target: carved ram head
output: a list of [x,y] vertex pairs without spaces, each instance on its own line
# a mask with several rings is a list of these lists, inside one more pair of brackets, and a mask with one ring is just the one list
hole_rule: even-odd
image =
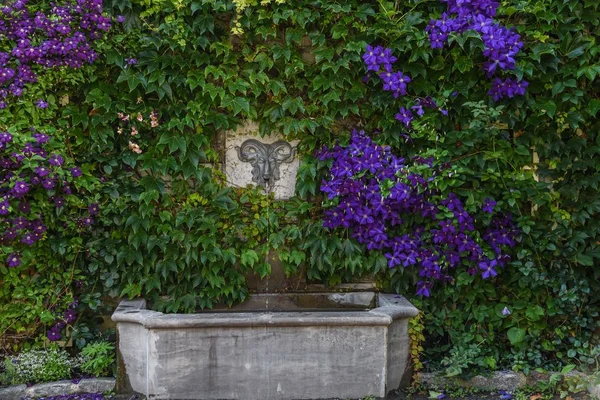
[[281,140],[271,144],[262,143],[254,139],[248,139],[241,144],[241,146],[236,146],[238,157],[242,162],[249,162],[252,166],[252,181],[263,188],[267,192],[272,189],[276,181],[280,179],[280,170],[279,168],[282,163],[291,163],[295,157],[296,151],[288,142]]

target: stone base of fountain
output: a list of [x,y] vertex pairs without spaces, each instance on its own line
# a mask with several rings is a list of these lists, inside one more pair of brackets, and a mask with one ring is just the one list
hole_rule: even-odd
[[122,301],[112,317],[118,326],[119,374],[116,389],[121,393],[140,393],[151,399],[237,399],[252,400],[285,399],[361,398],[369,395],[380,397],[397,388],[405,381],[409,357],[408,319],[419,313],[404,297],[364,292],[350,293],[306,294],[257,294],[236,308],[189,314],[165,314],[147,309],[145,300]]

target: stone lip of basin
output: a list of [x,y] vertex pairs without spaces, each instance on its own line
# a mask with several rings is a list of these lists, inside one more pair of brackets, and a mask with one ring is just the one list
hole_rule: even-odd
[[119,358],[119,376],[116,389],[122,393],[140,392],[150,399],[243,399],[247,400],[353,398],[360,398],[371,395],[382,397],[399,387],[406,377],[409,361],[408,319],[417,315],[419,311],[401,296],[368,292],[343,293],[263,294],[251,295],[249,300],[231,309],[212,310],[191,314],[165,314],[147,309],[145,299],[123,300],[111,318],[117,323]]

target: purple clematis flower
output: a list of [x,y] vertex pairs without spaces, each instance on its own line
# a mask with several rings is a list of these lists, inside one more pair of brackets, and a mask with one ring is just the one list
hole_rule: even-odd
[[48,103],[42,99],[39,99],[35,104],[38,108],[43,109],[47,108],[49,105],[49,103]]
[[497,276],[497,271],[496,273],[495,267],[497,267],[498,263],[496,259],[489,260],[489,259],[478,263],[479,267],[482,272],[482,279],[486,279]]
[[7,265],[10,267],[18,267],[21,263],[21,261],[19,255],[14,253],[10,253],[7,260]]
[[81,168],[77,167],[74,167],[70,169],[71,176],[74,177],[80,177],[82,174]]
[[487,213],[493,213],[494,206],[498,205],[497,204],[497,202],[490,198],[486,198],[482,207],[482,210]]
[[395,119],[401,122],[409,129],[414,118],[412,112],[408,109],[404,107],[401,107],[399,111],[400,112],[395,115]]

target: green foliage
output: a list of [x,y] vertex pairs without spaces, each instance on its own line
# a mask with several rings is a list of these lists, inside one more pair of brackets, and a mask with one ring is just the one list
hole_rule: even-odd
[[576,398],[580,396],[587,399],[586,394],[590,384],[597,381],[597,372],[592,375],[587,375],[574,371],[576,365],[570,364],[564,367],[561,371],[549,374],[543,379],[538,380],[533,387],[527,386],[514,392],[515,399],[521,400],[528,400],[534,397],[540,400],[558,398],[562,399]]
[[9,374],[13,373],[12,380],[13,384],[50,382],[70,378],[74,362],[64,350],[54,348],[52,349],[34,349],[22,352],[12,359],[5,359],[5,365],[12,364],[12,367],[5,369]]
[[[88,285],[80,299],[94,309],[101,307],[100,293],[112,296],[147,296],[160,311],[177,312],[242,301],[247,296],[246,275],[269,275],[268,253],[277,252],[288,274],[305,271],[309,280],[330,285],[375,275],[381,288],[412,296],[416,278],[410,269],[388,270],[384,255],[366,251],[346,234],[322,228],[319,186],[329,167],[312,156],[317,148],[347,139],[350,128],[381,131],[377,139],[404,157],[429,156],[449,165],[452,175],[437,188],[443,193],[455,192],[472,212],[486,197],[497,199],[499,208],[514,215],[523,233],[511,264],[490,281],[459,273],[450,284],[434,288],[430,299],[412,299],[422,312],[426,338],[423,355],[433,369],[445,366],[451,376],[469,368],[559,369],[565,364],[589,365],[596,351],[591,337],[597,326],[600,297],[597,238],[600,230],[598,187],[600,162],[598,52],[599,3],[594,0],[503,1],[498,17],[515,26],[527,42],[514,74],[530,82],[528,96],[496,104],[487,97],[488,81],[481,69],[481,40],[474,33],[452,39],[450,49],[431,50],[424,29],[430,18],[441,15],[445,7],[437,1],[362,1],[242,2],[248,6],[236,11],[234,1],[160,0],[107,0],[107,12],[128,18],[108,39],[96,43],[103,60],[80,71],[46,77],[43,87],[69,99],[67,104],[49,100],[48,118],[57,122],[70,152],[84,159],[90,175],[106,181],[92,192],[101,212],[90,238],[72,243],[57,238],[53,248],[40,248],[36,257],[51,253],[54,268],[71,267]],[[298,140],[301,159],[295,198],[281,203],[248,188],[227,188],[219,169],[222,134],[248,120],[258,121],[261,135],[276,131]],[[363,83],[362,53],[367,42],[390,46],[398,57],[397,68],[412,76],[411,91],[419,96],[432,95],[449,113],[448,119],[428,116],[416,123],[408,143],[394,115],[403,102],[380,90],[374,80]],[[1,322],[8,306],[29,310],[17,329],[26,330],[37,317],[48,323],[54,319],[43,314],[45,292],[54,290],[52,274],[36,273],[31,296],[11,298],[12,289],[3,287]],[[2,119],[4,125],[25,126],[40,119],[35,109],[20,105]],[[61,247],[66,260],[57,259]],[[136,66],[125,62],[136,57]]]
[[[130,12],[131,30],[115,35],[113,47],[106,50],[108,65],[97,67],[98,81],[79,88],[85,93],[65,111],[76,129],[91,130],[93,145],[103,155],[96,160],[109,182],[102,207],[103,228],[90,243],[91,261],[88,266],[89,274],[100,274],[103,283],[111,295],[148,296],[156,308],[170,312],[210,307],[216,302],[233,303],[246,297],[245,275],[253,273],[264,278],[271,270],[265,258],[269,249],[276,249],[288,273],[293,273],[306,263],[311,265],[308,274],[311,279],[335,283],[350,280],[353,276],[385,270],[385,258],[360,256],[361,250],[353,241],[332,236],[323,229],[313,202],[297,199],[286,203],[276,202],[251,190],[226,189],[221,175],[208,166],[220,160],[212,144],[219,140],[219,132],[234,128],[246,118],[259,119],[261,134],[280,128],[292,138],[299,137],[306,130],[327,134],[335,120],[352,112],[358,115],[358,106],[346,104],[341,111],[334,99],[341,99],[345,84],[352,84],[352,102],[365,93],[365,87],[355,78],[360,72],[350,70],[350,60],[359,61],[363,43],[354,43],[350,51],[338,50],[345,70],[321,71],[322,66],[302,58],[311,42],[301,43],[304,36],[298,26],[284,32],[283,14],[265,19],[269,9],[279,9],[290,18],[289,7],[276,3],[246,8],[239,19],[246,33],[237,40],[230,37],[231,7],[219,2],[200,6],[188,1],[189,8],[167,5],[150,13],[124,1],[114,13]],[[160,126],[131,138],[126,127],[121,135],[114,127],[123,125],[116,116],[118,112],[131,116],[130,121],[140,112],[145,118],[153,109],[159,112]],[[309,157],[299,172],[304,178],[297,189],[304,197],[317,195],[317,167]],[[324,51],[327,47],[318,31],[319,13],[307,6],[302,12],[310,23],[312,35]],[[248,29],[248,12],[265,14],[260,25]],[[309,142],[303,145],[305,154],[312,152],[321,142]],[[137,57],[137,66],[125,66],[122,57]],[[131,152],[128,142],[136,139],[141,155]],[[331,87],[334,74],[346,76],[335,87]],[[359,19],[364,25],[367,16],[374,12],[366,9]],[[281,21],[281,28],[272,27],[273,18]],[[156,27],[150,41],[146,28]],[[305,71],[307,78],[300,78],[299,71]]]
[[14,365],[11,358],[5,358],[0,366],[0,386],[7,386],[12,384],[14,380],[16,373]]
[[[74,299],[76,282],[86,280],[82,268],[85,262],[87,230],[78,222],[89,215],[88,206],[96,200],[97,193],[102,184],[94,174],[94,168],[88,159],[76,155],[84,137],[69,131],[65,121],[56,121],[57,102],[50,100],[50,106],[44,110],[35,108],[31,103],[39,93],[32,93],[32,97],[21,103],[11,104],[9,108],[0,111],[0,131],[10,131],[15,138],[6,151],[20,153],[25,145],[35,142],[30,133],[41,132],[50,136],[50,141],[44,146],[47,153],[60,155],[65,161],[61,168],[50,167],[56,174],[57,186],[47,191],[40,187],[31,190],[23,200],[30,205],[30,211],[21,213],[17,209],[17,202],[13,202],[10,218],[25,217],[29,221],[41,219],[47,228],[42,238],[31,246],[22,243],[20,234],[15,241],[5,240],[0,241],[0,336],[6,339],[36,337],[38,328],[53,322],[57,311],[63,310]],[[34,175],[35,167],[42,166],[48,168],[48,164],[44,158],[37,156],[26,160],[15,173],[22,176]],[[8,267],[5,262],[10,253],[20,253],[23,266],[19,268]],[[76,82],[80,72],[71,73],[69,80],[65,71],[53,74],[53,79]],[[74,179],[68,170],[76,165],[81,167],[82,176]],[[62,185],[68,185],[73,193],[68,195],[63,192]],[[54,201],[62,197],[64,205],[56,208]],[[11,225],[2,223],[2,234]],[[49,84],[49,90],[63,91]]]
[[423,364],[421,359],[424,350],[423,347],[423,342],[425,341],[423,319],[422,314],[417,315],[419,316],[409,319],[409,333],[411,350],[410,351],[412,366],[411,366],[413,373],[417,373],[423,369]]
[[[424,358],[441,361],[445,357],[464,359],[468,366],[492,369],[511,366],[555,368],[562,363],[574,361],[568,352],[577,342],[587,342],[596,326],[598,307],[595,270],[589,267],[597,256],[597,230],[596,163],[592,161],[596,145],[595,46],[593,41],[598,12],[596,3],[550,1],[542,3],[512,2],[503,5],[499,18],[510,18],[528,42],[515,74],[531,81],[529,96],[497,105],[489,102],[487,80],[480,69],[479,38],[467,34],[442,53],[430,49],[423,29],[431,17],[441,14],[443,6],[435,2],[346,2],[342,5],[318,1],[260,4],[249,3],[237,16],[230,2],[161,2],[161,7],[124,0],[115,4],[114,12],[129,16],[123,31],[106,44],[107,65],[95,67],[96,81],[79,87],[78,99],[63,114],[72,119],[74,129],[90,133],[98,167],[112,184],[106,190],[102,219],[105,228],[90,244],[92,259],[88,267],[113,295],[147,295],[164,311],[182,311],[245,298],[245,274],[252,272],[264,277],[270,270],[265,258],[269,249],[275,249],[290,275],[303,267],[309,279],[333,285],[367,275],[378,275],[381,285],[407,295],[413,293],[414,276],[407,270],[388,270],[384,256],[365,252],[354,240],[321,227],[319,183],[328,166],[311,156],[321,145],[347,138],[348,130],[357,125],[382,131],[379,139],[407,158],[419,153],[451,164],[453,176],[441,191],[458,193],[472,210],[487,196],[499,201],[498,207],[515,214],[524,233],[513,263],[493,281],[483,281],[461,274],[453,284],[435,289],[431,300],[415,300],[422,309],[427,336]],[[260,133],[278,131],[300,141],[302,159],[296,188],[298,197],[281,204],[252,191],[225,189],[221,175],[203,166],[218,161],[219,132],[231,129],[247,119],[258,120]],[[401,103],[361,79],[364,73],[361,57],[365,44],[375,42],[391,47],[399,59],[397,67],[413,76],[412,91],[420,95],[436,94],[438,102],[450,111],[447,119],[428,117],[416,124],[410,144],[400,138],[401,129],[392,117]],[[141,155],[128,152],[129,136],[116,134],[117,112],[148,115],[151,110],[159,111],[161,126],[140,136]],[[136,56],[139,65],[127,67],[122,59]],[[237,23],[245,33],[232,37],[230,32]],[[504,306],[513,311],[510,316],[501,315]],[[567,8],[572,18],[561,17]]]
[[81,348],[79,367],[81,371],[84,375],[92,375],[98,377],[108,376],[112,375],[112,369],[115,363],[115,349],[113,345],[106,341],[101,341],[87,344],[82,350]]

